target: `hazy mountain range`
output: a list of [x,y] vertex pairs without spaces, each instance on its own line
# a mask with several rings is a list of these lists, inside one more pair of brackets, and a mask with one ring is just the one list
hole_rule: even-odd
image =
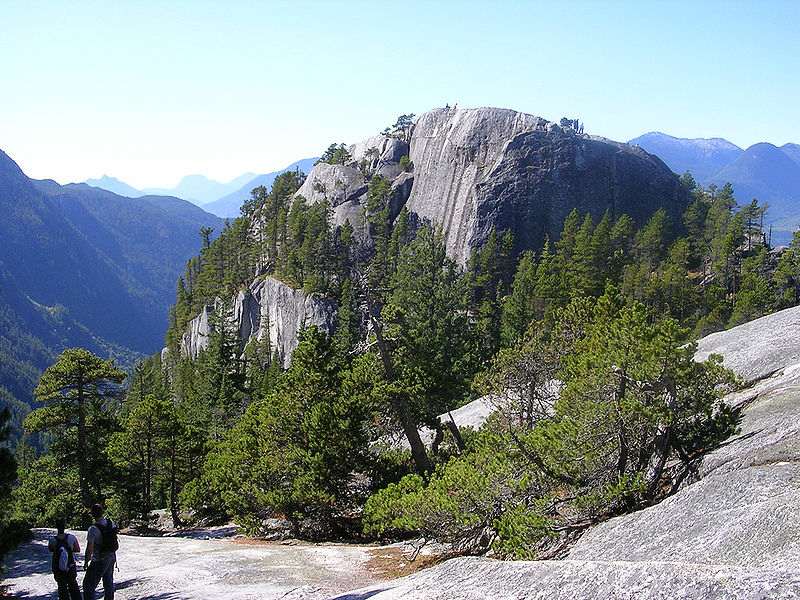
[[164,195],[178,197],[203,207],[207,211],[220,217],[231,218],[239,216],[239,208],[250,195],[251,190],[262,185],[269,189],[276,176],[288,170],[299,169],[305,173],[309,172],[317,158],[309,158],[297,161],[279,171],[258,175],[251,173],[246,173],[226,183],[211,180],[203,175],[191,175],[184,177],[174,188],[147,188],[140,190],[114,177],[106,175],[96,179],[89,179],[85,183],[90,186],[113,192],[119,195],[135,198],[147,195]]
[[778,147],[769,143],[758,143],[744,149],[722,138],[700,139],[676,138],[660,132],[652,132],[633,139],[629,143],[638,145],[647,151],[658,156],[676,173],[691,172],[695,179],[703,185],[732,183],[737,200],[741,204],[748,203],[754,198],[769,205],[767,219],[777,231],[784,233],[778,236],[782,242],[787,238],[785,234],[800,226],[800,144],[788,144]]
[[282,173],[298,169],[307,175],[318,158],[308,158],[296,161],[282,170],[256,176],[247,182],[238,189],[203,206],[204,210],[224,218],[240,216],[239,210],[241,206],[250,196],[253,189],[260,186],[270,189],[276,177]]
[[115,356],[128,363],[135,357],[160,349],[176,282],[187,260],[198,252],[201,242],[199,228],[207,225],[219,231],[223,225],[221,219],[179,198],[158,196],[125,197],[83,184],[60,185],[52,180],[31,180],[8,155],[0,151],[0,308],[0,403],[17,406],[30,401],[30,394],[41,370],[65,347],[84,346],[104,356]]
[[149,195],[169,196],[178,197],[198,205],[204,205],[238,189],[256,176],[256,174],[247,172],[226,183],[215,181],[203,175],[189,175],[182,178],[177,185],[171,188],[150,188],[138,189],[112,176],[104,175],[97,179],[89,179],[85,183],[91,186],[107,190],[126,197],[138,197]]

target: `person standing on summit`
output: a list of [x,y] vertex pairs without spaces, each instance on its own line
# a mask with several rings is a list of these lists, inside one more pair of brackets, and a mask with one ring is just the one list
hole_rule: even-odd
[[91,509],[91,513],[96,522],[88,530],[85,558],[86,572],[83,583],[84,600],[96,600],[96,589],[101,579],[103,583],[104,600],[114,600],[114,582],[113,577],[116,560],[116,552],[119,546],[118,541],[118,527],[109,519],[105,517],[103,507],[99,504],[94,504]]

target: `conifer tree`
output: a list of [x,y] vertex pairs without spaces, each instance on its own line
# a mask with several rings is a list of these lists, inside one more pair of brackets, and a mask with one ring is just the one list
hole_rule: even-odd
[[511,292],[505,299],[503,303],[502,324],[502,337],[504,345],[509,345],[514,342],[526,331],[529,324],[538,316],[539,300],[536,295],[536,265],[533,253],[528,251],[521,255],[513,282]]
[[597,277],[596,264],[593,243],[593,223],[591,215],[587,213],[575,237],[575,241],[571,259],[567,264],[566,280],[570,289],[574,295],[591,295],[597,290]]
[[72,348],[64,351],[53,364],[44,371],[34,392],[37,400],[46,405],[31,412],[26,419],[25,426],[28,433],[45,432],[53,436],[50,451],[62,464],[77,468],[78,474],[79,496],[83,505],[87,506],[101,498],[103,478],[106,473],[103,463],[105,442],[115,427],[112,404],[120,393],[119,385],[127,376],[109,360],[104,360],[83,349]]

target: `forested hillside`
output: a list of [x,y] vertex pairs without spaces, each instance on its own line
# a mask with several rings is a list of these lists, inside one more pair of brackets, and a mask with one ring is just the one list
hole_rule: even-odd
[[[331,145],[315,169],[356,168],[368,182],[358,229],[349,218],[335,224],[333,207],[325,200],[309,203],[302,195],[304,174],[294,171],[277,176],[271,191],[257,187],[237,218],[214,240],[207,236],[179,282],[164,351],[138,364],[126,394],[117,385],[125,375],[88,354],[65,354],[43,377],[36,394],[47,405],[29,416],[25,429],[61,439],[85,439],[77,426],[52,418],[61,411],[82,416],[91,441],[77,451],[58,443],[40,457],[24,455],[14,504],[17,518],[43,523],[65,507],[104,497],[120,520],[146,524],[153,508],[168,507],[175,523],[234,519],[255,535],[293,535],[317,539],[418,534],[451,543],[456,551],[540,558],[557,555],[593,523],[657,502],[673,491],[698,458],[736,431],[737,415],[719,400],[737,382],[715,359],[695,364],[692,339],[797,303],[800,280],[800,242],[779,253],[768,248],[757,202],[738,210],[732,187],[702,189],[688,176],[679,183],[690,202],[678,220],[653,205],[650,218],[639,224],[626,214],[569,212],[557,237],[518,253],[511,231],[493,229],[462,267],[449,255],[441,227],[393,204],[394,190],[376,163],[357,165],[346,145]],[[271,322],[243,336],[237,298],[256,281],[268,279],[302,291],[299,302],[318,297],[336,303],[335,328],[305,327],[289,362],[274,343]],[[438,417],[482,395],[496,412],[480,432],[444,423]],[[184,338],[198,313],[207,314],[210,339],[195,357],[186,353]],[[94,373],[90,405],[58,394],[78,373]],[[72,480],[81,494],[55,492],[59,481]],[[402,126],[387,133],[402,138]]]
[[126,365],[158,348],[167,322],[168,307],[174,294],[174,282],[184,263],[200,246],[199,228],[206,226],[221,230],[221,220],[177,198],[160,197],[126,198],[84,185],[61,186],[52,181],[31,181],[8,156],[0,152],[0,240],[0,393],[4,403],[13,406],[17,417],[31,401],[38,375],[64,347],[82,346],[104,356],[114,356]]

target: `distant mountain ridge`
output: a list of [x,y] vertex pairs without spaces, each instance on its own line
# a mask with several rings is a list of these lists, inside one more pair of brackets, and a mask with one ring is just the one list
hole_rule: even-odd
[[741,148],[723,138],[696,138],[692,139],[678,138],[659,132],[650,132],[629,141],[628,143],[637,145],[649,152],[658,156],[675,172],[679,174],[690,171],[697,180],[702,182],[711,177],[721,169],[735,160],[744,152]]
[[257,176],[248,181],[237,190],[231,193],[203,206],[205,210],[224,218],[234,218],[239,216],[242,204],[250,197],[252,190],[260,186],[270,189],[276,177],[282,173],[298,169],[307,175],[319,158],[313,157],[299,160],[281,170]]
[[145,195],[145,193],[114,177],[105,175],[96,179],[89,179],[84,182],[89,186],[106,190],[122,196],[134,198]]
[[248,172],[226,183],[213,180],[203,175],[185,175],[174,188],[146,188],[142,190],[145,194],[156,195],[166,195],[175,196],[187,200],[201,206],[209,203],[239,188],[245,182],[253,178],[256,174]]
[[[676,138],[660,132],[651,132],[628,141],[658,156],[675,172],[681,174],[688,170],[701,185],[732,183],[737,200],[741,204],[748,203],[754,198],[769,205],[768,221],[785,234],[800,226],[800,145],[789,143],[780,147],[764,142],[742,149],[723,138],[695,139]],[[780,240],[785,241],[787,236],[783,235]]]
[[269,189],[277,175],[296,168],[308,173],[318,157],[299,160],[283,169],[265,174],[245,173],[226,183],[212,180],[203,175],[190,175],[183,177],[174,188],[150,188],[138,189],[112,176],[104,175],[99,178],[85,180],[87,185],[109,191],[119,195],[134,198],[148,195],[171,196],[187,200],[209,212],[223,218],[233,218],[239,216],[239,209],[244,201],[249,198],[252,189],[263,185]]
[[780,147],[783,152],[793,160],[799,164],[800,164],[800,144],[788,143]]
[[128,362],[133,357],[154,352],[161,346],[176,281],[188,259],[197,253],[201,243],[199,229],[205,225],[219,231],[224,223],[217,217],[179,198],[154,196],[128,198],[84,184],[60,185],[52,180],[30,180],[7,154],[0,151],[0,272],[0,404],[18,405],[29,402],[33,383],[55,354],[70,346],[84,346],[104,356],[113,355]]
[[212,180],[203,175],[190,175],[183,177],[174,188],[150,188],[138,189],[114,177],[107,175],[94,179],[88,179],[84,183],[92,187],[103,189],[122,196],[134,198],[151,195],[156,196],[170,196],[180,198],[199,206],[209,203],[228,193],[239,189],[242,185],[257,176],[253,173],[247,172],[226,183]]

